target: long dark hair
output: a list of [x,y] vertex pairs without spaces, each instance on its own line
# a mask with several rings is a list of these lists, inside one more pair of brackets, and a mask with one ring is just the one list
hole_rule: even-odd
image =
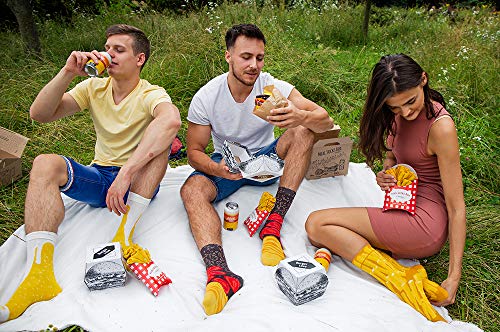
[[[395,134],[393,126],[395,115],[386,104],[386,100],[394,95],[418,86],[422,81],[423,70],[420,65],[407,55],[403,54],[396,54],[383,56],[378,63],[374,66],[371,79],[368,87],[366,100],[360,125],[360,138],[359,147],[362,153],[365,155],[367,164],[371,167],[376,159],[382,160],[384,156],[385,152],[389,150],[384,142],[388,134]],[[429,87],[429,78],[423,88],[426,113],[428,119],[438,116],[433,107],[432,101],[436,101],[445,107],[445,102],[443,96],[438,92]]]

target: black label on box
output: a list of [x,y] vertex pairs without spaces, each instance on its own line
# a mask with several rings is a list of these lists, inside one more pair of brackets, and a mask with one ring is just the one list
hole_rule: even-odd
[[305,269],[311,269],[315,267],[315,265],[309,262],[301,261],[297,260],[293,260],[295,261],[291,261],[287,263],[293,267]]
[[96,259],[98,259],[104,257],[110,253],[114,251],[115,247],[114,245],[109,245],[96,252],[93,256],[94,261]]

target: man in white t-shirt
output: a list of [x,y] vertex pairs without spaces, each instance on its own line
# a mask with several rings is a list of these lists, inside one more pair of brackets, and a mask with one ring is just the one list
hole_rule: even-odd
[[[260,233],[263,242],[261,260],[264,265],[275,266],[285,257],[280,240],[280,231],[284,217],[291,204],[310,162],[310,152],[314,139],[314,132],[323,132],[332,128],[333,122],[326,110],[304,97],[289,83],[275,79],[270,74],[261,72],[264,63],[265,37],[258,27],[252,24],[233,25],[227,32],[225,58],[229,66],[229,72],[214,78],[198,91],[193,98],[188,113],[187,149],[189,162],[196,170],[186,181],[180,191],[188,216],[193,236],[207,269],[207,285],[203,303],[205,311],[208,315],[220,312],[231,296],[243,286],[243,279],[229,270],[223,251],[221,239],[221,221],[212,204],[227,197],[244,185],[269,185],[278,179],[273,179],[262,183],[242,178],[241,174],[231,173],[221,156],[223,140],[234,141],[246,146],[254,155],[275,154],[284,161],[285,165],[276,196],[276,203]],[[266,121],[252,114],[256,95],[263,94],[264,86],[273,84],[288,100],[288,106],[272,110]],[[204,153],[211,137],[216,151],[211,157]],[[274,125],[288,130],[279,138],[274,140]]]

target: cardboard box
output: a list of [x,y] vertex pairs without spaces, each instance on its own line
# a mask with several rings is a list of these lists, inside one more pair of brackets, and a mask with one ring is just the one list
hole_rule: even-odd
[[342,175],[347,175],[349,163],[353,142],[349,137],[345,137],[337,138],[341,128],[337,125],[330,130],[323,133],[315,133],[315,140],[316,142],[313,146],[311,154],[311,163],[306,173],[305,178],[309,180]]
[[21,156],[27,143],[28,138],[7,129],[0,127],[0,186],[7,185],[20,178],[22,174],[21,163]]
[[122,262],[121,246],[119,242],[113,242],[87,248],[86,263],[84,282],[90,290],[99,290],[114,287],[125,286],[126,272]]
[[275,277],[279,288],[289,299],[295,305],[299,305],[310,301],[319,297],[324,294],[328,284],[328,279],[324,267],[306,253],[304,253],[281,261],[275,273]]

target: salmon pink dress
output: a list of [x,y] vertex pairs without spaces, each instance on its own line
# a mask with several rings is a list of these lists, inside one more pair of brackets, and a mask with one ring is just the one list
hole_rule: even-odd
[[443,247],[448,235],[448,217],[440,175],[437,156],[427,154],[427,142],[430,129],[434,122],[450,114],[438,103],[434,102],[435,118],[427,119],[426,111],[422,111],[415,120],[408,121],[397,114],[395,118],[395,135],[388,137],[387,142],[393,153],[398,164],[404,163],[413,167],[418,175],[418,184],[416,202],[416,212],[413,216],[408,212],[401,210],[390,210],[383,212],[381,208],[368,208],[368,213],[373,230],[379,241],[383,244],[398,258],[424,258],[435,254]]

